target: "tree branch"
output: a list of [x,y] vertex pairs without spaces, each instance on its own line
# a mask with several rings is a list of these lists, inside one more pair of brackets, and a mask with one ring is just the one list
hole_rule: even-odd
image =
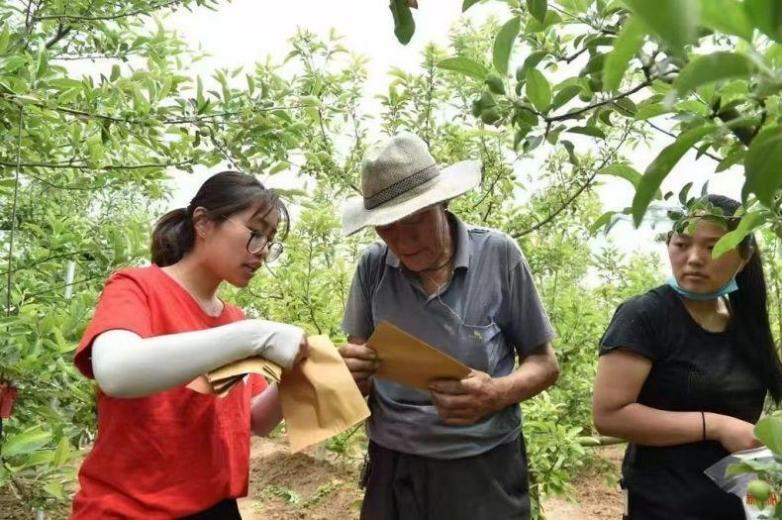
[[71,32],[72,28],[71,26],[64,26],[62,22],[60,22],[57,32],[45,45],[45,48],[48,49],[52,48],[52,47]]
[[[41,101],[32,101],[28,98],[6,93],[0,93],[0,98],[4,98],[12,100],[18,99],[29,105],[44,109],[80,117],[104,120],[119,123],[124,123],[138,125],[148,125],[152,123],[171,124],[195,124],[223,117],[228,117],[245,114],[244,111],[223,112],[202,116],[185,117],[168,119],[152,120],[133,119],[97,113],[93,113],[61,106],[49,106]],[[268,112],[278,110],[291,110],[305,107],[307,105],[289,105],[285,106],[259,107],[251,107],[248,112],[255,113]]]
[[630,126],[628,126],[618,144],[606,156],[588,177],[586,181],[558,208],[541,221],[540,221],[528,229],[513,233],[511,236],[517,239],[527,235],[545,226],[555,219],[558,215],[572,204],[592,183],[601,170],[614,158],[619,149],[625,142],[629,134]]
[[627,97],[651,85],[652,83],[652,79],[647,79],[647,80],[627,91],[600,102],[595,103],[569,112],[558,116],[546,116],[542,114],[538,114],[548,122],[553,122],[562,121],[570,119],[576,119],[579,115],[605,105],[610,104]]
[[[651,122],[647,120],[645,122],[654,129],[666,135],[675,139],[679,136],[658,126]],[[708,152],[703,151],[702,155],[706,156],[712,159],[717,162],[722,162],[723,158]]]
[[150,15],[152,12],[174,6],[183,3],[184,0],[169,0],[169,1],[154,5],[150,5],[145,8],[140,8],[108,15],[96,15],[92,16],[78,15],[73,15],[65,13],[61,13],[49,15],[35,16],[33,20],[38,21],[55,19],[62,21],[70,20],[71,21],[102,21],[115,20],[140,15]]
[[7,283],[6,306],[6,315],[10,317],[11,311],[11,301],[13,266],[13,257],[14,239],[16,224],[16,217],[18,205],[18,197],[21,169],[21,151],[24,107],[19,107],[19,111],[18,115],[19,119],[18,126],[17,144],[16,171],[11,216],[11,227],[9,235],[9,244],[7,266]]
[[[92,167],[90,165],[82,163],[46,163],[42,162],[24,163],[19,163],[18,166],[26,168],[74,169],[80,169],[96,171],[134,170],[153,168],[180,167],[192,164],[192,161],[182,161],[184,162],[160,163],[155,163],[132,165],[107,165]],[[11,163],[0,160],[0,166],[17,166],[17,163]]]

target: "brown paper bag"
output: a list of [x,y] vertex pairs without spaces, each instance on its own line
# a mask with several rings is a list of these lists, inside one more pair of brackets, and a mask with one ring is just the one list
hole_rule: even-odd
[[307,338],[310,348],[308,358],[291,371],[283,373],[280,385],[280,393],[283,415],[285,419],[291,451],[296,452],[347,430],[367,418],[370,414],[368,407],[338,351],[326,336],[315,336]]
[[284,372],[275,364],[262,358],[250,358],[227,365],[198,378],[187,386],[193,390],[222,397],[248,373],[262,374],[269,381],[278,382],[281,403],[291,449],[294,453],[345,431],[367,418],[370,413],[365,401],[337,350],[327,336],[315,336],[307,338],[310,348],[308,358],[291,371]]
[[375,350],[380,361],[380,365],[374,376],[400,384],[413,387],[428,392],[428,385],[433,381],[439,379],[462,379],[468,375],[471,369],[459,361],[400,329],[387,321],[381,321],[367,342],[367,346]]

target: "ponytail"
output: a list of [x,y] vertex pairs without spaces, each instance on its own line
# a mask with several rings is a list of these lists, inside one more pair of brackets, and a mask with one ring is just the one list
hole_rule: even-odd
[[[736,333],[744,340],[745,347],[742,352],[753,370],[761,379],[775,402],[779,403],[782,396],[782,364],[772,335],[767,304],[767,288],[763,268],[762,256],[754,236],[749,233],[737,247],[741,257],[748,260],[742,271],[736,275],[736,281],[739,289],[730,294],[730,301]],[[732,217],[740,206],[739,202],[727,197],[718,195],[708,195],[708,202],[724,211],[725,216]],[[729,229],[736,229],[739,218],[729,219]]]
[[742,271],[735,277],[739,290],[730,294],[730,302],[739,333],[745,337],[747,347],[745,354],[755,372],[760,375],[773,399],[778,404],[782,395],[782,366],[772,334],[767,306],[767,290],[760,251],[755,244],[748,253],[752,255]]
[[194,243],[194,230],[192,222],[192,214],[188,208],[180,208],[171,211],[162,216],[157,222],[152,234],[151,255],[152,262],[161,267],[169,266],[181,260],[185,253],[191,249]]

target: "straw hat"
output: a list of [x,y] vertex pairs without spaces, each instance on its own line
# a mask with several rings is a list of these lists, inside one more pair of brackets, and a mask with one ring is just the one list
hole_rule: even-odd
[[355,197],[348,200],[343,207],[342,218],[344,235],[350,235],[367,226],[380,226],[392,223],[427,207],[456,197],[478,186],[482,175],[480,162],[471,160],[459,162],[443,169],[438,168],[424,141],[412,133],[401,132],[366,152],[361,169],[361,186],[363,197]]

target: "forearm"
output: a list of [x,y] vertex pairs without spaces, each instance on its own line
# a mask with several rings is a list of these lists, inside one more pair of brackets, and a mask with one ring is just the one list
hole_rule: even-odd
[[559,374],[559,369],[552,350],[548,346],[546,354],[531,356],[525,359],[514,372],[506,376],[495,379],[499,388],[501,406],[504,407],[517,404],[533,397],[555,383]]
[[283,418],[278,386],[276,384],[269,387],[264,391],[253,399],[251,406],[251,428],[253,433],[260,436],[267,436],[280,422]]
[[681,412],[667,411],[654,408],[637,403],[630,403],[616,410],[608,412],[602,412],[595,414],[595,421],[598,431],[603,434],[621,438],[637,444],[649,446],[670,446],[698,442],[704,440],[704,422],[706,427],[706,440],[716,440],[717,424],[721,416],[706,412],[702,418],[701,411]]
[[258,320],[245,320],[223,326],[197,331],[145,338],[124,330],[107,331],[96,338],[92,347],[92,364],[95,378],[102,390],[108,395],[125,398],[142,397],[182,385],[191,381],[200,375],[236,360],[256,355],[262,356],[285,366],[292,363],[303,335],[302,330],[288,325]]

